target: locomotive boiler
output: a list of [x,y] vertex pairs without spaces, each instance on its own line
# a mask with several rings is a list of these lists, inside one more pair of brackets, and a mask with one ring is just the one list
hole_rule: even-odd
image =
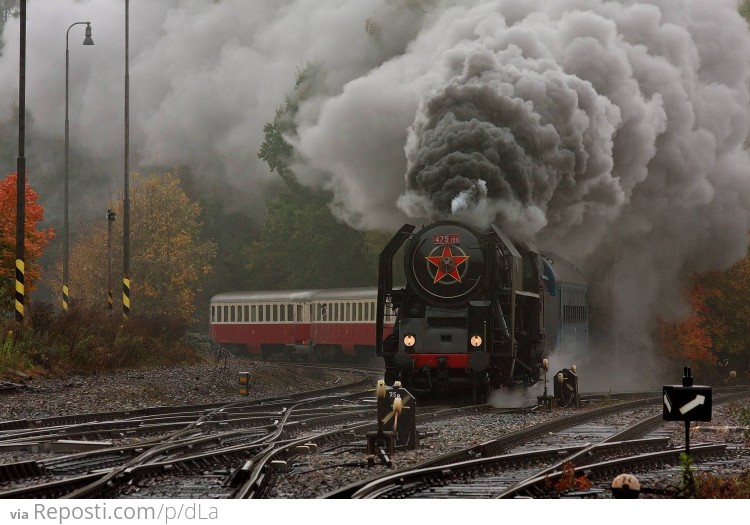
[[[399,380],[412,391],[448,391],[461,384],[471,388],[474,401],[485,402],[490,389],[516,385],[532,385],[540,379],[542,362],[563,334],[568,334],[580,324],[579,336],[586,337],[586,282],[575,267],[563,259],[541,253],[531,244],[513,240],[495,225],[481,231],[467,224],[447,220],[431,224],[416,232],[414,226],[404,225],[388,243],[380,254],[376,328],[376,353],[384,359],[386,384]],[[406,284],[394,286],[394,266],[402,258]],[[581,302],[575,321],[567,315],[573,311],[565,301]]]

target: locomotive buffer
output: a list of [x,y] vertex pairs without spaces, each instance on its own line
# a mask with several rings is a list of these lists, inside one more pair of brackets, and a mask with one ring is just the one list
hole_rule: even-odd
[[663,385],[663,420],[668,421],[685,421],[685,429],[686,454],[689,454],[690,421],[710,421],[712,414],[712,389],[708,386],[693,385],[693,378],[689,367],[684,367],[684,375],[682,379],[682,386],[676,385]]

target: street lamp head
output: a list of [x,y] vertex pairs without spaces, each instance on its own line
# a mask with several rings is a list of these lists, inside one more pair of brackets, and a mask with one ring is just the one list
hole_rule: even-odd
[[83,44],[84,45],[94,45],[94,42],[91,36],[91,27],[89,23],[87,23],[87,26],[85,32],[85,38]]

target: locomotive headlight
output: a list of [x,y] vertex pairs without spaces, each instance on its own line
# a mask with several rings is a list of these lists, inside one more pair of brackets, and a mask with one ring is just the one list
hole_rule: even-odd
[[483,341],[481,336],[477,335],[473,335],[470,339],[470,343],[473,347],[477,347],[481,346]]
[[414,335],[408,334],[409,335],[405,335],[403,340],[406,347],[413,347],[415,343],[416,340]]

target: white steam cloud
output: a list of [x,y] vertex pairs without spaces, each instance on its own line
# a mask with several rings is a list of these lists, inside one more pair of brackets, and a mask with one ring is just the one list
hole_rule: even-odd
[[[492,222],[579,262],[598,289],[598,307],[605,303],[621,349],[649,348],[654,316],[682,313],[681,277],[690,271],[727,267],[746,253],[750,216],[750,160],[747,153],[750,33],[733,0],[468,0],[460,2],[444,0],[170,0],[155,2],[131,1],[131,140],[134,164],[187,165],[248,211],[261,209],[264,190],[279,181],[257,157],[264,127],[292,89],[296,70],[313,65],[315,78],[296,115],[296,172],[302,183],[331,190],[336,216],[359,228],[393,230],[408,220],[420,222],[452,216],[484,225]],[[91,19],[96,47],[80,47],[81,34],[71,31],[71,137],[75,147],[111,166],[112,189],[121,186],[124,11],[122,0],[37,0],[29,2],[27,108],[33,116],[32,134],[60,140],[64,121],[64,33],[71,22]],[[12,120],[17,93],[18,29],[14,20],[5,27],[0,69],[0,120]],[[32,175],[63,154],[29,150],[27,162]]]

